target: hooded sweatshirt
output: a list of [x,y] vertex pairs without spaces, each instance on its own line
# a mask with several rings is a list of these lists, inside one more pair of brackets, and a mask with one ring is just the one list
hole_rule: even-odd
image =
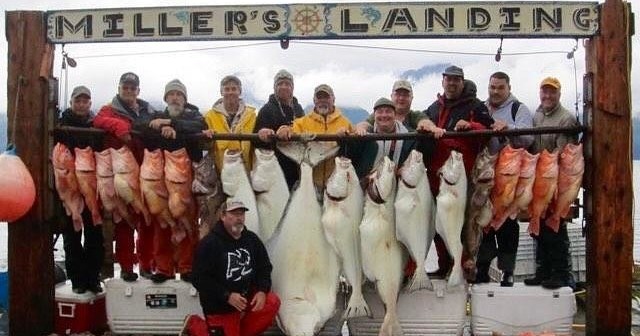
[[[532,114],[525,104],[521,103],[515,115],[515,121],[512,115],[512,105],[519,100],[511,93],[503,103],[492,111],[490,113],[494,120],[499,120],[505,122],[507,125],[507,129],[531,128],[533,124],[532,118]],[[490,153],[497,153],[501,148],[505,146],[508,140],[512,147],[517,148],[523,148],[527,149],[532,145],[534,137],[533,135],[519,135],[521,136],[499,137],[491,137],[487,146],[489,147]],[[491,107],[488,99],[485,103],[490,110]]]
[[269,292],[271,288],[271,276],[272,266],[265,247],[256,234],[244,228],[239,239],[233,238],[226,230],[222,221],[218,221],[211,232],[201,240],[196,249],[193,268],[193,284],[199,293],[201,305],[205,315],[230,313],[238,311],[226,302],[232,292],[241,294],[248,300],[252,294],[258,291]]
[[[94,121],[94,127],[103,129],[107,132],[104,143],[105,147],[118,149],[126,144],[118,137],[129,134],[134,130],[144,134],[155,112],[148,102],[141,99],[136,99],[139,107],[137,112],[127,107],[117,94],[113,99],[111,103],[104,106],[100,109]],[[132,151],[138,163],[142,163],[144,151],[144,143],[140,137],[132,135],[132,139],[131,143],[127,144]]]

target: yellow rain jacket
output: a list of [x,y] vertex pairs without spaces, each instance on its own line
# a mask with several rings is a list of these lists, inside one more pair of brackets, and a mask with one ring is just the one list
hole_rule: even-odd
[[[204,118],[209,128],[216,133],[252,134],[256,120],[256,110],[253,106],[244,105],[244,110],[237,125],[233,131],[227,121],[226,115],[218,108],[217,103],[213,108],[206,113]],[[247,172],[252,169],[253,159],[252,146],[250,141],[224,140],[213,141],[212,150],[214,154],[216,168],[219,174],[222,168],[224,154],[225,150],[238,150],[242,151],[242,156]]]
[[[307,133],[314,134],[333,134],[342,128],[350,132],[354,130],[349,120],[343,116],[341,110],[335,106],[335,110],[325,118],[312,110],[303,117],[295,119],[293,123],[292,129],[294,133],[299,134]],[[323,192],[326,182],[334,169],[335,165],[333,158],[328,158],[313,169],[313,177],[315,185]]]

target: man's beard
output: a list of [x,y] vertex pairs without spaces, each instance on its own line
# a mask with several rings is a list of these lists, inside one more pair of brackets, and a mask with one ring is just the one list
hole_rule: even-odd
[[169,104],[167,107],[168,112],[171,118],[172,117],[176,117],[180,115],[184,110],[184,109],[181,105],[175,104]]
[[328,106],[323,106],[325,105],[316,107],[316,112],[320,114],[321,115],[325,116],[329,114],[330,112],[330,110]]

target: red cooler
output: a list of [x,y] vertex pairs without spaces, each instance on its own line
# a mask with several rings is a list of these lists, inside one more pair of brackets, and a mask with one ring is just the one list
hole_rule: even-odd
[[71,282],[55,286],[55,332],[60,335],[67,335],[89,331],[96,334],[107,329],[107,324],[104,292],[96,295],[89,291],[82,294],[73,293]]

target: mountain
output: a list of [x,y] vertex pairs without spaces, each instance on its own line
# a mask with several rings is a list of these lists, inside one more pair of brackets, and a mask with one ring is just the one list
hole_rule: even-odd
[[413,69],[407,70],[402,73],[400,77],[407,79],[414,82],[418,81],[423,78],[432,74],[440,75],[445,68],[451,65],[450,63],[438,63],[436,64],[426,65],[418,69]]
[[353,125],[365,120],[369,115],[369,114],[365,109],[358,107],[341,107],[342,112],[345,117],[347,117]]

